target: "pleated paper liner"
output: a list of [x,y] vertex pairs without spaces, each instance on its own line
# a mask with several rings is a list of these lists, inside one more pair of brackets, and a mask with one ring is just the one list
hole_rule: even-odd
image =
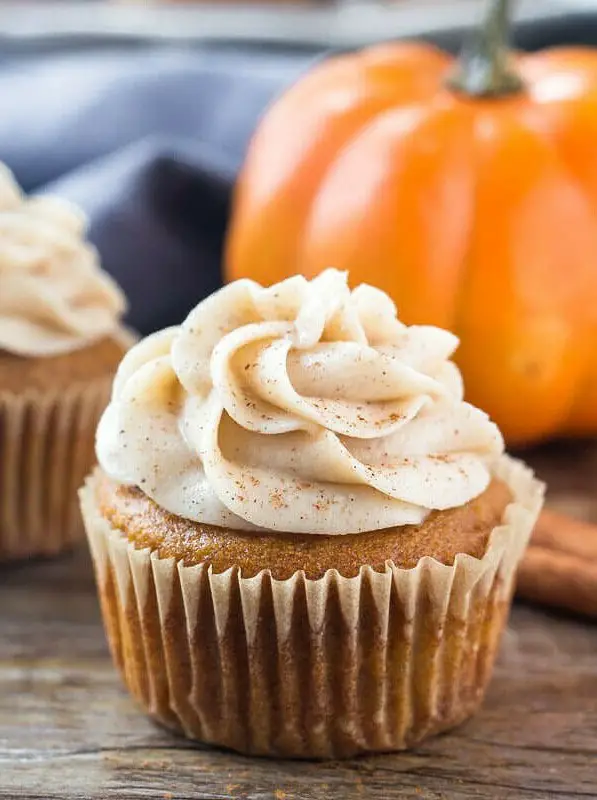
[[[113,377],[111,373],[91,381],[49,391],[26,391],[20,394],[0,391],[0,562],[36,556],[50,556],[68,548],[85,536],[77,496],[78,489],[95,462],[95,433],[99,419],[109,400]],[[116,334],[117,341],[123,345],[123,354],[135,340],[133,332],[123,329]]]
[[98,420],[109,399],[111,379],[106,378],[88,385],[77,385],[66,391],[48,393],[0,394],[0,561],[36,556],[52,555],[70,546],[84,534],[76,498],[77,489],[94,462],[94,438]]
[[487,551],[482,560],[461,553],[449,567],[425,556],[413,570],[398,569],[389,561],[383,574],[363,565],[358,576],[346,579],[331,569],[319,580],[308,580],[302,572],[279,582],[266,570],[251,578],[243,578],[236,567],[218,575],[204,565],[187,566],[135,547],[100,515],[95,502],[95,480],[92,475],[81,492],[82,507],[93,558],[105,625],[113,656],[132,694],[156,720],[193,738],[249,754],[310,758],[347,757],[361,752],[402,750],[469,717],[482,700],[511,601],[515,572],[542,503],[543,487],[522,463],[503,457],[496,472],[510,487],[516,500],[506,509],[504,522],[491,533]]

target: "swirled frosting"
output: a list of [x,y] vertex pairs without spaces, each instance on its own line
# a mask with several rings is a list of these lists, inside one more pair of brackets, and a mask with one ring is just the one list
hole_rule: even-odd
[[9,171],[0,164],[0,349],[22,356],[53,356],[81,348],[114,332],[125,309],[125,297],[109,276],[101,270],[95,249],[84,240],[85,221],[80,211],[66,202],[50,197],[25,198]]
[[402,325],[388,296],[365,284],[350,292],[345,273],[328,270],[310,282],[299,275],[266,289],[247,279],[232,283],[199,304],[181,325],[158,332],[136,345],[124,358],[116,376],[111,403],[98,428],[97,453],[102,468],[116,481],[137,486],[167,511],[189,519],[217,526],[317,534],[346,534],[422,522],[430,510],[460,506],[483,492],[489,483],[492,462],[504,451],[501,433],[485,414],[464,401],[460,373],[450,358],[458,343],[456,336],[435,327]]

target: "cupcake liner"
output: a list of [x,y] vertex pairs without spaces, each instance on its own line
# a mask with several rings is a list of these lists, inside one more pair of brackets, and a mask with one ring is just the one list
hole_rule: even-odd
[[77,489],[95,461],[94,440],[98,419],[109,398],[111,379],[105,379],[89,385],[79,385],[60,393],[25,393],[21,395],[0,394],[0,561],[23,558],[36,555],[51,555],[69,546],[82,537],[83,528],[76,500]]
[[[69,547],[85,536],[77,499],[77,490],[95,462],[95,433],[100,416],[109,401],[113,376],[108,375],[90,382],[73,384],[70,388],[43,392],[31,390],[18,394],[0,391],[0,562],[34,556],[49,556]],[[134,342],[134,334],[123,328],[115,336],[127,348]]]
[[96,573],[105,624],[113,656],[134,696],[157,720],[196,739],[251,754],[311,758],[345,757],[364,752],[404,749],[463,720],[473,712],[482,699],[509,608],[516,568],[542,503],[543,487],[523,464],[503,456],[495,473],[509,484],[516,500],[506,508],[503,524],[493,530],[483,559],[459,553],[451,567],[424,556],[413,570],[400,569],[387,561],[384,573],[363,565],[357,577],[344,578],[334,569],[315,581],[298,571],[289,580],[275,580],[266,569],[253,578],[243,578],[236,566],[218,575],[204,565],[188,566],[135,547],[103,518],[96,507],[93,475],[81,491],[81,502]]

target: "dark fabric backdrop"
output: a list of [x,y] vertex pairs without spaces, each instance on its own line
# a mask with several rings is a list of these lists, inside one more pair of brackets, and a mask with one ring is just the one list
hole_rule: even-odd
[[[129,323],[144,333],[180,321],[189,309],[220,284],[220,257],[233,183],[255,124],[269,101],[326,53],[306,48],[283,50],[257,46],[240,49],[227,46],[177,50],[149,45],[127,51],[108,42],[84,51],[67,47],[37,54],[0,51],[0,158],[10,166],[26,190],[58,193],[80,204],[90,217],[90,238],[99,248],[104,265],[118,280],[130,299]],[[528,48],[560,42],[597,40],[597,16],[585,15],[519,29],[517,43]],[[442,37],[452,49],[460,43],[458,31]]]

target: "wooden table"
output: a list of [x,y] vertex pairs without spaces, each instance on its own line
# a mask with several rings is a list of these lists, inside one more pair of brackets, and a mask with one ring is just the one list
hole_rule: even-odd
[[[478,716],[452,733],[436,738],[413,753],[364,758],[344,763],[275,762],[262,759],[249,759],[212,749],[195,747],[157,728],[140,713],[121,686],[105,647],[88,558],[84,549],[59,561],[6,568],[0,571],[0,798],[59,798],[85,800],[111,798],[234,800],[391,800],[395,798],[492,798],[597,798],[597,625],[519,605],[515,606],[487,699]],[[597,519],[597,448],[575,445],[533,455],[540,472],[551,481],[551,499],[554,505]]]

